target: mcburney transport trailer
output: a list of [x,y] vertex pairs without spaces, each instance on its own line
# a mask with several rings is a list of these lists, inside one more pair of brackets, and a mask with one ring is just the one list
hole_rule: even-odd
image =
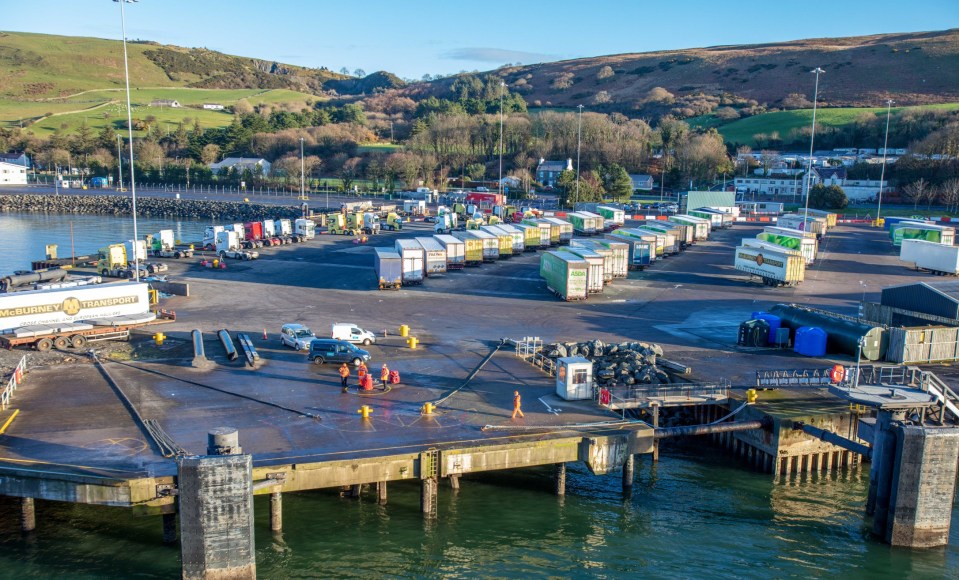
[[[17,346],[32,346],[41,352],[52,349],[80,348],[93,341],[127,338],[131,329],[158,322],[157,314],[151,312],[147,283],[121,282],[88,286],[22,292],[0,295],[0,346],[10,349]],[[176,315],[161,311],[161,318],[172,320]]]
[[734,265],[734,269],[760,277],[765,285],[774,286],[784,285],[789,286],[797,285],[804,280],[804,274],[805,266],[803,258],[796,252],[788,250],[779,251],[768,248],[755,248],[740,245],[736,250]]

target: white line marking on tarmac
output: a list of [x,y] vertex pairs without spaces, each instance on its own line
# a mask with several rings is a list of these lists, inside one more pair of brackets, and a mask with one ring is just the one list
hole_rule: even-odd
[[546,411],[555,415],[558,415],[562,410],[558,408],[553,408],[541,398],[537,398],[546,408],[548,410]]

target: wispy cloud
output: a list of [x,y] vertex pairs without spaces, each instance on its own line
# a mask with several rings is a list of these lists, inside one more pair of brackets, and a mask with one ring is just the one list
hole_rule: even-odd
[[467,47],[450,50],[441,55],[443,59],[470,61],[474,61],[495,63],[518,62],[530,63],[533,62],[540,62],[554,59],[553,55],[529,52],[495,48],[483,47]]

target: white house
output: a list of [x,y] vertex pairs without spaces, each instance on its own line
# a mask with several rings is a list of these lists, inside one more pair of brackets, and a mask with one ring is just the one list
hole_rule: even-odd
[[646,190],[644,191],[652,190],[654,186],[654,181],[652,175],[642,174],[628,174],[632,182],[632,189],[635,190]]
[[0,185],[27,185],[27,168],[21,165],[0,161]]
[[182,106],[177,100],[169,99],[155,99],[150,104],[151,107],[165,107],[178,108]]
[[220,111],[224,110],[225,107],[221,104],[215,103],[204,103],[202,106],[203,109],[210,110],[216,110]]
[[222,171],[226,171],[232,168],[235,172],[241,172],[248,170],[255,174],[268,175],[272,164],[263,158],[246,158],[228,157],[217,163],[210,164],[210,169],[214,174],[218,174]]

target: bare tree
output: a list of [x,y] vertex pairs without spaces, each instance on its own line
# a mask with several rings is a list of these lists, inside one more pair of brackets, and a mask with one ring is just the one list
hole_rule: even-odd
[[914,209],[917,209],[919,203],[925,199],[926,193],[929,188],[929,183],[922,178],[906,185],[902,189],[902,193],[907,200],[914,202]]
[[939,197],[941,202],[946,206],[947,211],[953,211],[959,208],[959,178],[954,178],[946,181],[940,185]]
[[924,198],[927,203],[927,210],[931,210],[931,205],[940,198],[941,190],[939,186],[932,186],[927,189]]

